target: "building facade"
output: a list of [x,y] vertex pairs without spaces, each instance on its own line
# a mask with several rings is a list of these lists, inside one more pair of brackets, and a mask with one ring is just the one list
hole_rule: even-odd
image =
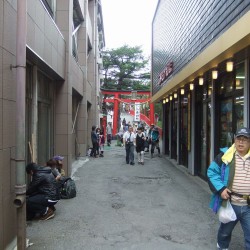
[[250,28],[248,24],[250,20],[250,5],[249,1],[224,0],[220,1],[204,0],[193,1],[183,0],[168,1],[164,0],[159,0],[152,24],[152,102],[162,102],[164,119],[163,132],[163,151],[172,159],[176,160],[177,164],[185,166],[191,174],[198,175],[206,180],[206,171],[211,161],[219,151],[219,148],[229,146],[233,143],[235,131],[242,126],[249,126],[249,96],[250,84],[249,75],[250,69],[249,65],[250,45]]
[[[92,125],[99,125],[100,117],[99,103],[100,85],[100,69],[102,64],[101,51],[105,44],[101,0],[69,0],[65,1],[57,0],[0,0],[0,249],[14,249],[18,241],[17,235],[25,235],[20,229],[24,231],[27,222],[23,221],[23,226],[17,223],[18,212],[12,203],[16,196],[15,188],[21,176],[17,176],[19,161],[23,164],[33,161],[43,165],[48,159],[57,154],[64,156],[64,166],[66,173],[70,175],[72,162],[79,156],[85,156],[88,148],[91,144],[90,132]],[[17,142],[21,136],[25,140],[21,146],[24,151],[23,159],[17,159]],[[24,70],[25,76],[25,83],[21,92],[19,88],[19,70]],[[24,91],[24,113],[19,113],[19,99]],[[19,65],[17,61],[20,52],[25,54],[24,65]],[[24,48],[19,48],[20,36],[25,40]],[[25,206],[22,207],[21,213],[25,216]],[[23,167],[20,175],[25,177],[25,172]],[[21,14],[23,6],[25,12]],[[17,124],[20,120],[21,127]]]

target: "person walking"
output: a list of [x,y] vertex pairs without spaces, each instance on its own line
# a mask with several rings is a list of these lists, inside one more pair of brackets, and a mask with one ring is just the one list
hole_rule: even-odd
[[242,126],[236,133],[234,143],[230,148],[222,148],[220,153],[211,163],[207,171],[208,181],[210,187],[213,192],[210,204],[210,209],[211,207],[216,214],[221,206],[226,206],[227,201],[230,202],[237,218],[235,221],[231,221],[227,223],[221,223],[217,235],[217,248],[227,250],[231,240],[232,232],[237,223],[240,222],[244,234],[245,244],[245,249],[250,250],[250,129]]
[[159,131],[157,127],[154,127],[152,130],[150,138],[151,138],[151,158],[153,158],[155,147],[158,151],[158,155],[160,158],[160,153],[159,140],[160,136]]
[[126,162],[127,164],[134,165],[134,152],[135,140],[136,136],[134,132],[133,133],[133,128],[134,127],[130,126],[123,136],[123,144],[125,145],[126,155]]
[[154,127],[155,127],[154,124],[151,124],[148,130],[148,134],[147,132],[148,136],[147,140],[148,142],[148,150],[145,152],[149,152],[150,144],[152,148],[152,142],[151,137]]
[[138,127],[137,133],[136,136],[136,150],[138,158],[138,164],[144,165],[144,147],[145,149],[144,145],[146,138],[145,133],[144,135],[143,129],[142,127]]
[[107,145],[110,146],[111,145],[112,135],[112,129],[111,124],[109,121],[107,128],[106,127],[107,141]]
[[96,149],[97,153],[98,157],[100,154],[100,128],[96,128],[97,142],[97,151]]

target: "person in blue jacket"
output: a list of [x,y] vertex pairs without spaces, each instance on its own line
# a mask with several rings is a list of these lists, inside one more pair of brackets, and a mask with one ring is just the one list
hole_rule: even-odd
[[221,223],[218,231],[217,240],[217,248],[226,250],[229,246],[231,239],[232,232],[236,224],[240,222],[243,230],[245,242],[245,249],[250,250],[250,129],[245,127],[238,129],[235,135],[235,143],[229,148],[222,148],[220,153],[210,165],[207,171],[208,181],[210,188],[213,192],[210,204],[210,206],[216,214],[220,207],[226,205],[226,201],[230,200],[232,206],[238,219],[227,223]]

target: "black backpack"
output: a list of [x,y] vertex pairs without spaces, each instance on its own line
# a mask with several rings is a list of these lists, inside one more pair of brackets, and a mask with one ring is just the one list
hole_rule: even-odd
[[61,199],[70,199],[76,197],[76,185],[74,180],[69,177],[68,177],[64,179],[61,187]]

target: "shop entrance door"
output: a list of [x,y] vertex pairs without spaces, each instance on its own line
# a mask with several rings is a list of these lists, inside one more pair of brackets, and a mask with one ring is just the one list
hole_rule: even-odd
[[219,142],[220,148],[225,147],[229,147],[233,144],[234,140],[234,135],[237,130],[238,129],[244,125],[244,96],[238,96],[236,97],[228,98],[221,101],[220,106],[220,129]]
[[172,120],[171,127],[171,158],[177,160],[177,108],[178,102],[176,101],[174,101],[172,107],[172,117],[171,122]]
[[181,111],[180,116],[181,114],[180,121],[180,164],[186,167],[188,167],[188,97],[186,96],[182,96],[181,99]]
[[165,154],[168,155],[169,155],[169,123],[170,125],[169,120],[169,111],[170,113],[169,105],[165,105],[165,120],[164,127],[165,135],[164,133],[165,141]]
[[201,154],[200,164],[199,173],[198,173],[201,177],[206,178],[207,167],[209,166],[211,160],[210,158],[211,142],[210,144],[211,138],[211,102],[204,102],[202,106],[202,119],[201,138],[201,146],[200,150]]

